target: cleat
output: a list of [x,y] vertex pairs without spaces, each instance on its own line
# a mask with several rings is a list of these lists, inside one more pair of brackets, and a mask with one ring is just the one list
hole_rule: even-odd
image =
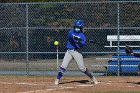
[[92,77],[91,79],[91,83],[96,84],[98,84],[98,82],[95,77]]
[[56,79],[54,84],[57,85],[59,85],[59,79]]

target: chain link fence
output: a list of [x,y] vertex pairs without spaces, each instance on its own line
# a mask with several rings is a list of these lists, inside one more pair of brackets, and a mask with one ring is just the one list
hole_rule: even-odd
[[[125,44],[130,45],[134,50],[134,52],[140,52],[139,49],[140,41],[139,37],[140,27],[139,21],[140,21],[140,1],[122,1],[117,2],[109,1],[103,2],[56,2],[34,3],[6,3],[0,4],[0,62],[0,74],[12,74],[35,75],[56,75],[58,68],[56,67],[61,65],[66,49],[67,37],[67,32],[73,28],[73,21],[77,19],[83,20],[85,24],[84,32],[87,38],[87,43],[83,50],[83,54],[86,67],[90,69],[93,72],[100,75],[137,75],[139,71],[138,64],[140,64],[140,59],[131,55],[126,55],[124,50]],[[80,73],[74,60],[70,64],[67,70],[66,74],[73,75],[81,74]],[[56,39],[60,42],[59,47],[59,51],[58,53],[59,61],[57,65],[57,57],[56,46],[53,45],[53,43]],[[92,43],[88,41],[93,41],[99,43]]]

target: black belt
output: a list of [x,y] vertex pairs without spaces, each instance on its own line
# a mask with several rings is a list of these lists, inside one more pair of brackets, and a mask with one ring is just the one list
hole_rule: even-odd
[[78,49],[70,48],[67,50],[80,50]]
[[68,50],[72,50],[80,52],[82,52],[82,50],[80,49],[69,48]]

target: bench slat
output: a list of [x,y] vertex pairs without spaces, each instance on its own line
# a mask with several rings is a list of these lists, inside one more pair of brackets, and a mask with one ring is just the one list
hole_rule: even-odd
[[[140,35],[120,35],[119,38],[120,41],[140,41]],[[118,40],[118,36],[116,35],[107,35],[107,41],[117,41]]]
[[[119,47],[117,46],[103,46],[105,47],[109,47],[107,48],[111,47],[115,47],[113,48]],[[128,46],[131,47],[140,47],[140,46]],[[118,46],[120,47],[125,47],[127,46]]]
[[[119,41],[140,41],[140,35],[120,35],[119,37]],[[112,43],[114,41],[118,41],[118,36],[116,35],[107,35],[107,41],[111,42],[110,43],[110,46],[104,46],[107,47],[119,47],[117,46],[113,46]],[[132,47],[140,47],[140,46],[129,46]],[[126,47],[124,46],[118,46],[121,47]]]

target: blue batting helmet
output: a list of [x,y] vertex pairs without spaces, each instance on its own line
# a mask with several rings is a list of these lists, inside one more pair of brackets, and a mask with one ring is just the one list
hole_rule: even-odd
[[83,27],[84,25],[83,21],[81,20],[75,20],[74,22],[74,26],[79,27]]

